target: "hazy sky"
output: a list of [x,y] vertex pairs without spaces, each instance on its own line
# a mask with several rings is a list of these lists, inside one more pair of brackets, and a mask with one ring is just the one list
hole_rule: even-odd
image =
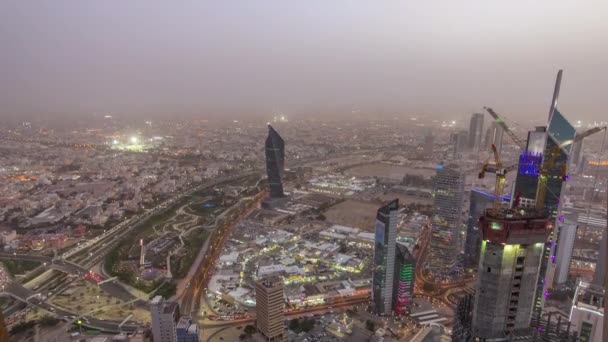
[[4,0],[0,2],[0,117],[30,114],[40,115],[110,113],[125,115],[154,114],[267,113],[275,108],[298,117],[313,112],[348,112],[353,109],[411,114],[463,115],[489,105],[514,118],[547,115],[556,70],[565,69],[559,108],[570,118],[608,119],[605,101],[608,89],[608,1],[564,1],[560,0],[532,1],[404,1],[309,0],[305,1],[267,0],[194,0],[164,1],[146,0],[48,1]]

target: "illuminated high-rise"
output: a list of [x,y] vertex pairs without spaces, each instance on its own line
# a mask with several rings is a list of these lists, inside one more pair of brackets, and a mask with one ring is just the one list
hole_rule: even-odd
[[470,150],[477,151],[481,148],[484,115],[480,113],[474,113],[471,118],[470,121],[468,147]]
[[472,329],[473,335],[482,340],[500,339],[507,338],[514,330],[528,328],[531,322],[537,284],[539,276],[539,269],[544,252],[545,241],[553,228],[547,211],[534,209],[497,209],[489,208],[481,219],[482,241],[473,315]]
[[456,269],[459,252],[461,233],[462,209],[464,193],[464,175],[458,166],[453,164],[445,166],[440,164],[436,168],[437,172],[434,179],[433,190],[433,201],[432,232],[430,244],[430,255],[426,266],[434,277],[439,278],[447,276]]
[[268,125],[268,134],[265,144],[266,168],[271,198],[278,198],[284,196],[282,180],[284,175],[284,142],[281,137],[271,125]]
[[396,315],[401,315],[410,313],[412,308],[414,291],[415,275],[415,262],[414,258],[407,248],[407,247],[401,244],[397,244],[396,247],[395,270],[393,290],[393,310]]
[[399,204],[397,198],[384,206],[378,209],[376,218],[375,231],[374,251],[371,299],[375,314],[381,315],[390,315],[392,310],[393,303],[395,266],[396,252],[397,220],[397,215]]

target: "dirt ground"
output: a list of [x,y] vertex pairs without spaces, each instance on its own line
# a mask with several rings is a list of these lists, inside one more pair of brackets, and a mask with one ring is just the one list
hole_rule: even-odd
[[96,285],[88,281],[81,280],[77,283],[72,294],[66,296],[58,295],[52,299],[52,303],[61,307],[80,313],[85,313],[102,308],[104,309],[91,314],[92,317],[103,319],[121,320],[130,314],[134,314],[131,320],[147,322],[151,320],[149,312],[145,310],[128,305],[120,305],[125,302],[109,296]]
[[359,228],[366,231],[372,232],[374,229],[376,213],[381,204],[382,203],[366,202],[355,200],[347,200],[332,207],[324,214],[329,222],[336,224],[352,227]]
[[401,180],[406,174],[415,175],[421,175],[427,178],[435,175],[436,171],[432,169],[422,169],[412,168],[405,166],[377,163],[361,165],[344,171],[345,174],[360,177],[366,177],[364,176],[372,177],[374,176],[384,178],[389,178],[397,180]]

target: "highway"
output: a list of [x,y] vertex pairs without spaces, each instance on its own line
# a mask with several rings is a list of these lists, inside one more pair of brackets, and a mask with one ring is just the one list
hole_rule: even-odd
[[[370,299],[368,295],[363,296],[358,296],[348,297],[331,304],[326,304],[291,310],[285,310],[285,316],[291,318],[314,315],[324,314],[334,310],[351,307],[356,305],[369,303]],[[232,320],[224,320],[216,319],[218,320],[204,319],[200,320],[201,326],[204,327],[220,327],[255,322],[255,314],[248,317]]]
[[251,211],[255,209],[255,205],[261,201],[266,193],[263,192],[255,196],[252,203],[236,218],[232,218],[229,223],[223,223],[213,231],[209,239],[208,248],[205,252],[205,257],[198,266],[193,278],[189,280],[190,285],[186,288],[181,297],[180,307],[183,313],[195,317],[197,316],[200,305],[200,301],[204,288],[205,290],[211,275],[211,271],[215,265],[217,260],[223,251],[222,247],[226,241],[230,236],[232,231],[238,222],[245,218]]
[[[53,260],[52,258],[46,256],[14,253],[0,253],[0,259],[13,260],[22,260],[37,261],[43,263],[43,266],[47,268],[52,268],[74,275],[81,277],[85,275],[89,270],[85,269],[80,266],[68,261],[57,259]],[[110,282],[99,285],[104,291],[111,295],[124,301],[133,300],[134,296],[120,285],[114,282]]]

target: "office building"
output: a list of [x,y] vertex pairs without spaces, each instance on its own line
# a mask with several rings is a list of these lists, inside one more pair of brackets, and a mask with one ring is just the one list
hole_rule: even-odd
[[430,130],[429,128],[425,135],[423,148],[423,152],[424,158],[432,160],[433,156],[433,148],[434,140],[432,132],[431,128]]
[[405,245],[399,244],[396,245],[395,272],[393,290],[393,310],[396,315],[410,314],[413,302],[415,278],[415,262],[414,258]]
[[455,159],[459,158],[462,153],[466,151],[468,147],[468,143],[469,135],[466,130],[462,130],[457,132],[451,133],[450,137],[451,155],[447,158]]
[[278,198],[284,196],[283,187],[282,183],[284,174],[284,141],[272,126],[268,125],[269,132],[265,144],[266,167],[270,193],[270,198]]
[[165,301],[162,296],[155,296],[150,303],[150,308],[152,319],[152,333],[154,342],[177,342],[176,327],[180,317],[178,304],[174,302]]
[[491,145],[494,144],[499,154],[501,154],[502,150],[503,136],[504,131],[502,127],[498,125],[494,122],[492,122],[486,132],[484,143],[484,148],[487,152],[491,150]]
[[431,273],[436,278],[444,278],[457,268],[457,264],[461,234],[462,209],[464,193],[464,175],[456,164],[447,165],[439,164],[436,169],[436,175],[434,179],[433,190],[433,203],[432,232],[430,244],[430,254],[428,260],[427,267]]
[[[478,223],[485,210],[493,205],[496,196],[478,189],[472,189],[470,193],[469,208],[465,238],[464,255],[464,268],[477,269],[479,260],[479,256],[481,245],[481,235]],[[506,197],[501,197],[502,202],[508,202],[510,198]]]
[[479,151],[481,147],[484,115],[480,113],[474,113],[471,118],[470,121],[468,145],[469,150],[475,151]]
[[552,261],[555,265],[555,272],[553,278],[553,283],[557,285],[564,284],[568,279],[572,255],[578,227],[576,223],[566,220],[557,223],[557,246],[552,257]]
[[500,339],[509,337],[514,330],[530,328],[537,282],[539,277],[539,271],[545,243],[553,227],[547,211],[534,209],[504,209],[496,210],[492,208],[486,210],[480,221],[482,236],[482,241],[472,323],[472,334],[480,339]]
[[179,322],[177,323],[176,330],[177,342],[199,342],[199,336],[200,334],[198,326],[193,322],[191,317],[184,316],[180,318]]
[[266,341],[270,342],[285,341],[287,337],[284,322],[285,318],[284,311],[284,285],[280,278],[276,277],[262,279],[256,282],[256,326],[258,331]]
[[399,207],[398,199],[395,199],[384,206],[378,209],[376,217],[374,247],[374,259],[372,281],[372,291],[371,296],[374,312],[379,315],[390,315],[392,310],[393,302],[393,295],[396,252],[397,218],[397,214]]
[[597,286],[606,286],[605,280],[606,276],[606,262],[608,262],[607,258],[606,247],[606,239],[608,238],[608,234],[604,233],[600,242],[598,259],[596,263],[594,275],[592,283]]
[[581,281],[578,285],[575,294],[569,317],[571,325],[571,329],[575,331],[579,341],[598,342],[602,342],[603,325],[604,317],[604,295],[605,291],[604,287]]

